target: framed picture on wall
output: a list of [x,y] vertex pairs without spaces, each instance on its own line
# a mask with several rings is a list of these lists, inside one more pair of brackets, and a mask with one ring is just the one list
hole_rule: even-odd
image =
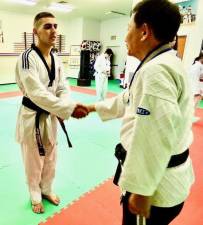
[[80,45],[71,45],[70,51],[70,55],[77,56],[81,55],[80,54],[80,50],[81,52],[80,47]]
[[195,22],[196,18],[197,6],[198,0],[177,0],[175,1],[176,3],[179,7],[181,15],[181,23],[184,24],[191,24]]

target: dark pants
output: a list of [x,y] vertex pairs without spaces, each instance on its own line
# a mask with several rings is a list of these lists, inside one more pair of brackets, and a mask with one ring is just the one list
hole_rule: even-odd
[[[180,204],[173,207],[164,208],[162,207],[157,207],[153,206],[151,207],[150,218],[146,220],[146,225],[167,225],[179,214],[183,207],[184,202]],[[122,225],[138,225],[137,222],[136,215],[131,213],[128,209],[128,201],[129,195],[128,195],[123,198],[123,203],[122,201],[123,207],[123,220]]]

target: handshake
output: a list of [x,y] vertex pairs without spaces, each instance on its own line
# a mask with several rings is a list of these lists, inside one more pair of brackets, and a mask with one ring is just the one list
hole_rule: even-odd
[[88,105],[88,106],[78,103],[75,108],[71,116],[78,119],[85,117],[91,112],[95,112],[96,111],[95,106],[96,105]]

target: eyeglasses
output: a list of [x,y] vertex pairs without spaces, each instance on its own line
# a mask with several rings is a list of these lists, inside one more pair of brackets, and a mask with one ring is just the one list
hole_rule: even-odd
[[48,23],[44,24],[43,28],[46,30],[51,29],[52,28],[57,29],[58,25],[59,24],[55,24]]

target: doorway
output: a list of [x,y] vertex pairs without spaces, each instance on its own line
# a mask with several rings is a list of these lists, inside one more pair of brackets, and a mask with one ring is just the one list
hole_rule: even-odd
[[178,55],[182,60],[184,53],[185,45],[187,36],[185,35],[181,36],[178,36],[177,43],[177,49]]

